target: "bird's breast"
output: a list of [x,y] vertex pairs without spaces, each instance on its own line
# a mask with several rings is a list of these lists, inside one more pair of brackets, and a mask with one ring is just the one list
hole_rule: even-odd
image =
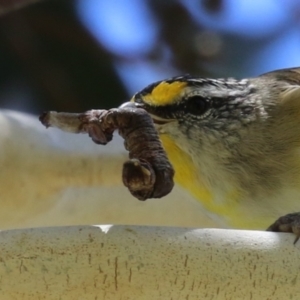
[[[219,221],[220,226],[231,228],[248,229],[265,229],[279,217],[287,213],[293,212],[297,211],[297,205],[300,201],[300,188],[291,189],[289,188],[282,189],[278,194],[267,197],[266,196],[260,197],[258,194],[254,199],[237,188],[235,184],[230,181],[229,177],[223,176],[223,179],[217,178],[215,184],[207,184],[207,177],[197,165],[191,156],[181,149],[169,135],[162,134],[160,137],[169,159],[173,165],[175,172],[175,182],[188,191],[201,205],[204,211],[214,215],[214,219]],[[218,170],[210,170],[217,174]]]

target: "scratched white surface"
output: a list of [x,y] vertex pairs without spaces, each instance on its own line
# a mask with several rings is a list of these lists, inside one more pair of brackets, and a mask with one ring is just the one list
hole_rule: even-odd
[[225,300],[270,299],[275,300],[300,299],[299,271],[300,267],[300,245],[294,246],[292,234],[279,234],[264,232],[211,229],[194,230],[182,228],[119,226],[107,227],[78,226],[68,227],[26,229],[14,231],[4,231],[0,233],[0,298],[30,300],[43,299],[50,300],[103,299],[112,300],[195,299]]

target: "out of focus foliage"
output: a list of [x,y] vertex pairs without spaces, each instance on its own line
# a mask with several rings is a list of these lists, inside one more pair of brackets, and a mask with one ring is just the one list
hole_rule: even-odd
[[208,77],[242,77],[251,76],[274,69],[295,66],[300,66],[300,2],[296,0],[279,1],[275,0],[145,0],[51,0],[40,2],[4,16],[0,20],[0,107],[38,113],[44,110],[82,111],[93,108],[107,108],[116,106],[129,99],[133,93],[154,81],[184,73],[188,73]]

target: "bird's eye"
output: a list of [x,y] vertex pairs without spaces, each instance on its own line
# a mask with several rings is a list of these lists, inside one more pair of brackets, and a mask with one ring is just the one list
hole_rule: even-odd
[[186,109],[188,113],[196,115],[200,115],[204,113],[205,113],[209,106],[209,105],[208,101],[204,98],[200,96],[194,96],[190,98],[189,98],[187,102]]

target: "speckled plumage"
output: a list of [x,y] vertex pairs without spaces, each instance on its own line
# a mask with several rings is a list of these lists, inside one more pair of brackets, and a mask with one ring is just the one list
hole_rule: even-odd
[[266,228],[269,224],[282,215],[299,210],[300,196],[300,68],[275,71],[253,78],[238,80],[232,78],[226,79],[206,79],[189,76],[176,77],[152,84],[134,96],[133,101],[151,114],[157,127],[166,150],[175,168],[179,184],[190,191],[202,205],[205,210],[226,227],[251,228]]

